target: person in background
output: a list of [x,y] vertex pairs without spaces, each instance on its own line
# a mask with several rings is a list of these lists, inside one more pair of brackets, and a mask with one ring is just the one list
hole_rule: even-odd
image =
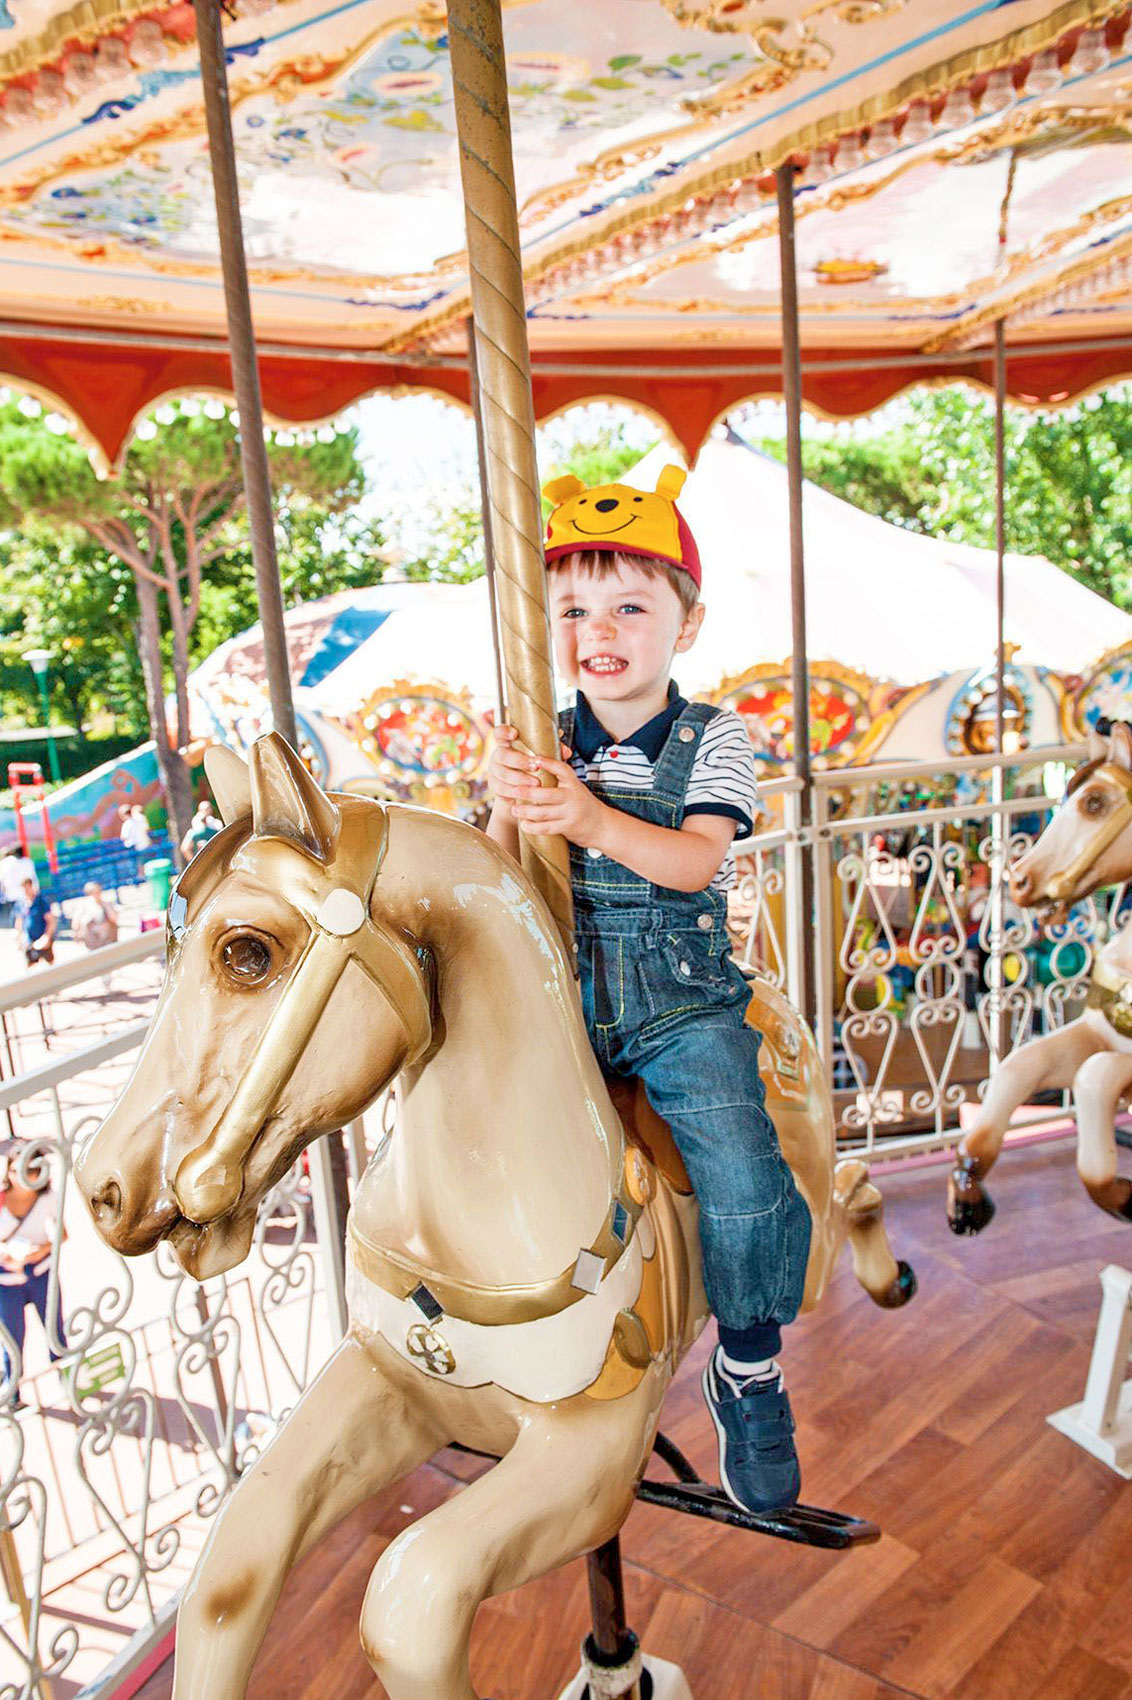
[[17,905],[17,930],[28,968],[42,960],[50,966],[54,960],[53,944],[57,928],[57,916],[54,907],[41,891],[33,878],[27,876],[22,883],[21,898]]
[[[60,1355],[56,1342],[64,1341],[61,1296],[56,1292],[54,1327],[48,1326],[48,1296],[57,1222],[57,1201],[50,1185],[35,1189],[20,1178],[17,1167],[19,1143],[8,1139],[0,1149],[0,1324],[20,1355],[22,1365],[27,1307],[31,1306],[41,1318],[53,1362]],[[14,1373],[7,1341],[0,1337],[0,1350],[5,1381]],[[25,1405],[16,1388],[11,1406],[18,1410]]]
[[30,878],[38,885],[34,862],[17,846],[11,846],[0,857],[0,926],[14,926],[16,907],[23,896],[23,881]]
[[84,885],[82,898],[78,900],[71,914],[71,926],[74,937],[89,950],[95,950],[117,941],[119,930],[119,921],[116,907],[105,895],[100,884],[95,881],[89,881]]
[[222,822],[213,814],[211,800],[205,799],[198,804],[189,828],[181,842],[181,853],[187,862],[222,828]]
[[123,805],[120,810],[122,824],[119,835],[121,842],[134,854],[135,870],[140,879],[142,856],[151,848],[151,836],[148,822],[144,812],[140,805],[136,804],[131,806]]

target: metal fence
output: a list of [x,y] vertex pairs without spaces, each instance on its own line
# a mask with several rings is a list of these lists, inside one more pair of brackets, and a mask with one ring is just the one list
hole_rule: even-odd
[[[109,1106],[144,1029],[145,997],[127,996],[127,1018],[95,1042],[68,1045],[68,1036],[86,1023],[63,1020],[68,1004],[90,981],[160,956],[161,939],[130,940],[0,991],[9,1054],[32,1064],[0,1086],[0,1108],[11,1113],[17,1138],[13,1173],[36,1193],[50,1191],[54,1234],[42,1324],[28,1318],[29,1345],[50,1362],[28,1374],[13,1336],[0,1325],[0,1568],[10,1605],[0,1616],[0,1700],[47,1700],[95,1680],[120,1642],[155,1623],[191,1567],[208,1521],[235,1480],[328,1354],[338,1336],[327,1312],[308,1183],[299,1165],[261,1204],[251,1257],[237,1278],[198,1284],[181,1274],[166,1249],[128,1263],[99,1242],[72,1187],[73,1152]],[[11,1030],[23,1012],[23,1034]]]
[[1125,915],[1124,888],[1077,905],[1064,925],[1046,930],[1010,901],[1005,870],[1044,828],[1082,746],[1067,746],[1003,758],[991,756],[958,758],[945,770],[912,762],[816,774],[812,826],[800,825],[796,781],[773,781],[763,789],[772,827],[739,844],[740,879],[732,900],[733,931],[739,957],[799,998],[802,981],[801,907],[797,900],[801,857],[813,857],[815,902],[813,929],[815,1031],[834,1089],[840,1138],[846,1147],[895,1155],[947,1144],[957,1138],[965,1106],[976,1105],[997,1062],[1034,1034],[1052,1029],[1080,1013],[1095,952]]
[[[235,1279],[196,1285],[163,1253],[127,1264],[100,1243],[71,1184],[72,1151],[119,1091],[155,996],[161,939],[149,934],[0,989],[0,1106],[18,1137],[19,1171],[34,1187],[54,1190],[56,1226],[46,1311],[53,1361],[24,1375],[13,1340],[0,1332],[9,1365],[0,1382],[0,1571],[11,1605],[0,1617],[0,1700],[94,1691],[127,1634],[158,1636],[219,1502],[333,1346],[342,1318],[332,1259],[323,1277],[309,1184],[298,1169],[262,1204],[251,1259]],[[1057,1026],[1078,1012],[1096,948],[1124,913],[1124,891],[1081,905],[1048,936],[1009,902],[1004,876],[1009,860],[1042,829],[1076,747],[1016,757],[956,759],[945,772],[915,764],[823,773],[815,777],[812,824],[802,825],[800,786],[789,778],[765,786],[766,829],[740,845],[741,876],[731,904],[734,938],[741,958],[798,997],[808,941],[799,898],[804,857],[813,860],[815,906],[811,931],[817,1035],[834,1086],[840,1136],[846,1148],[896,1154],[952,1142],[965,1106],[975,1104],[996,1061],[1036,1031]],[[117,1003],[117,1022],[79,1020],[69,1000],[88,996],[91,982],[131,973],[143,978]],[[348,1145],[355,1180],[364,1162],[364,1137],[355,1125]],[[36,1323],[30,1335],[47,1360]]]

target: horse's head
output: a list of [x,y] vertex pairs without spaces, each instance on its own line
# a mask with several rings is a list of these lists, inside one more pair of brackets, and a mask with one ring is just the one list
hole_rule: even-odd
[[273,733],[255,743],[249,767],[227,749],[210,752],[207,771],[226,825],[181,875],[169,906],[167,968],[158,1007],[131,1080],[78,1161],[76,1176],[104,1239],[125,1254],[141,1253],[167,1237],[183,1269],[201,1279],[239,1263],[250,1247],[257,1203],[310,1141],[355,1117],[404,1065],[421,1057],[431,1042],[431,971],[427,955],[403,929],[374,913],[373,889],[385,852],[388,821],[383,806],[361,798],[325,796],[281,737]]
[[1063,919],[1070,905],[1098,888],[1125,880],[1132,871],[1132,840],[1127,831],[1132,821],[1132,728],[1116,723],[1107,737],[1090,731],[1088,761],[1072,776],[1061,804],[1035,844],[1009,868],[1011,898],[1020,906],[1040,909],[1046,919]]

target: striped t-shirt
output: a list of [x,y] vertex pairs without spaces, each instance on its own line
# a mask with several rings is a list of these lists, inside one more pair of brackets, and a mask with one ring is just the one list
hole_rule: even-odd
[[[756,764],[753,750],[742,719],[732,711],[722,710],[704,726],[686,789],[684,818],[696,814],[721,815],[736,821],[735,837],[749,835],[758,812]],[[672,727],[687,704],[671,684],[666,708],[625,740],[616,743],[598,720],[583,693],[577,693],[571,766],[583,781],[646,791],[652,788],[655,767]],[[726,890],[735,883],[736,871],[734,854],[730,848],[709,889]]]

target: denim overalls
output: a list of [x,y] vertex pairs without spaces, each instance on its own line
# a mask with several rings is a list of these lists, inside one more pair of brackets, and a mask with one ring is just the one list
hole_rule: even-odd
[[[641,1076],[653,1107],[669,1122],[698,1199],[706,1288],[726,1350],[763,1357],[778,1351],[779,1326],[794,1319],[802,1298],[811,1227],[809,1211],[797,1190],[766,1111],[758,1064],[760,1037],[743,1019],[750,993],[743,975],[730,958],[724,894],[712,890],[688,893],[657,886],[599,853],[570,846],[581,991],[586,1024],[600,1065],[608,1076]],[[673,721],[657,761],[650,791],[591,783],[595,796],[622,811],[673,830],[683,823],[685,795],[703,728],[720,710],[708,705],[688,702]],[[574,747],[574,710],[560,718],[562,738]]]

